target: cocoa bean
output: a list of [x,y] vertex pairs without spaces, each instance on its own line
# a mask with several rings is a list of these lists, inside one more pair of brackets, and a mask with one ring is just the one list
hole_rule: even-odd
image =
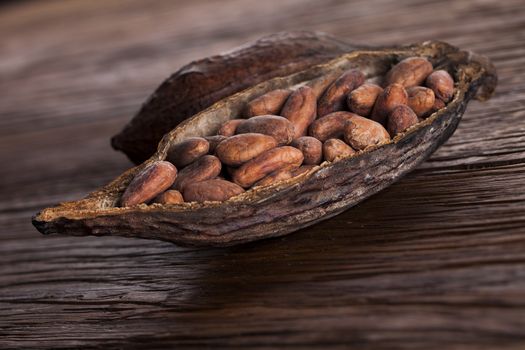
[[298,149],[303,153],[304,159],[303,163],[307,165],[313,165],[320,164],[322,160],[322,143],[317,139],[313,137],[309,136],[303,136],[292,141],[291,146],[292,146]]
[[189,183],[202,181],[215,178],[220,174],[222,167],[221,161],[216,157],[212,155],[205,155],[187,166],[180,171],[173,185],[173,188],[180,191]]
[[452,98],[454,90],[454,80],[447,71],[443,70],[436,70],[429,75],[426,80],[426,86],[433,90],[437,98],[441,99],[446,103]]
[[189,164],[193,162],[200,157],[208,153],[209,149],[209,144],[207,140],[203,138],[199,137],[190,137],[181,142],[171,146],[167,153],[166,160],[174,164],[178,168],[180,169]]
[[342,75],[330,85],[326,91],[318,101],[317,112],[319,117],[322,117],[333,112],[340,111],[344,109],[346,95],[359,86],[364,82],[365,78],[364,74],[358,70],[352,69]]
[[411,57],[403,60],[394,66],[387,74],[385,80],[386,86],[393,84],[399,84],[406,88],[414,86],[421,85],[432,71],[433,69],[432,65],[426,58],[420,57]]
[[215,151],[219,143],[227,139],[227,137],[222,135],[214,135],[212,136],[207,136],[204,138],[208,141],[209,145],[209,149],[208,153],[213,154]]
[[288,97],[290,96],[291,92],[290,90],[282,89],[276,89],[260,96],[249,102],[246,107],[245,113],[247,117],[252,117],[262,115],[280,115],[280,112]]
[[315,165],[301,165],[300,167],[296,168],[291,171],[293,177],[299,176],[311,170],[317,166]]
[[363,150],[369,147],[390,141],[390,137],[386,129],[380,124],[372,120],[359,116],[355,116],[346,123],[344,130],[344,137],[346,142],[356,150]]
[[325,160],[331,162],[337,161],[340,159],[354,155],[356,152],[355,150],[340,139],[327,139],[323,144],[323,155]]
[[121,206],[128,207],[148,202],[159,194],[163,192],[171,186],[177,177],[177,170],[175,166],[169,162],[165,161],[156,161],[138,172],[129,184],[121,197]]
[[344,132],[344,127],[347,121],[358,115],[348,112],[334,112],[314,121],[311,125],[309,129],[309,135],[323,142],[331,138],[337,138],[342,136]]
[[164,192],[155,197],[152,202],[154,203],[165,204],[177,204],[185,202],[182,195],[179,191],[175,190],[168,190]]
[[398,105],[406,105],[408,101],[408,97],[407,93],[405,89],[402,85],[394,83],[386,87],[378,96],[372,111],[371,119],[383,125],[386,125],[387,118],[391,110]]
[[280,116],[268,115],[258,116],[247,119],[237,127],[237,134],[252,133],[256,133],[268,135],[274,137],[277,141],[279,145],[284,145],[288,144],[292,141],[294,133],[294,125],[288,120]]
[[294,126],[294,138],[297,138],[306,135],[308,127],[316,117],[317,109],[317,103],[314,91],[309,86],[302,86],[292,93],[288,98],[282,109],[281,115],[290,121]]
[[414,112],[418,117],[422,117],[427,114],[431,110],[433,106],[435,101],[435,97],[434,93],[431,89],[419,86],[415,86],[407,89],[408,99],[408,105]]
[[303,160],[303,155],[301,151],[293,147],[287,146],[282,146],[267,151],[244,164],[233,172],[232,177],[235,183],[245,188],[249,187],[272,172],[282,169],[288,169],[300,166]]
[[245,121],[245,119],[232,119],[223,124],[216,134],[220,135],[225,136],[227,137],[235,135],[236,131],[236,130],[241,123]]
[[205,181],[189,183],[184,189],[183,193],[184,199],[188,202],[222,201],[228,200],[229,199],[244,192],[244,189],[236,184],[226,180],[220,179],[210,179]]
[[270,149],[277,147],[277,142],[274,137],[262,134],[252,133],[246,133],[233,136],[220,143],[216,150],[217,155],[222,162],[230,166],[238,166],[244,163]]
[[348,95],[347,100],[347,104],[350,111],[357,114],[361,116],[369,116],[374,106],[376,100],[379,95],[383,90],[380,86],[375,84],[369,83],[365,83],[354,90]]
[[410,107],[401,105],[394,108],[391,112],[388,118],[388,131],[392,138],[399,133],[401,133],[410,127],[418,123],[418,117]]

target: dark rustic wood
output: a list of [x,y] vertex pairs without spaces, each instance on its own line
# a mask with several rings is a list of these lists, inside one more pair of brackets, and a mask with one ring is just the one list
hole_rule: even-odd
[[[0,225],[0,348],[73,348],[246,347],[255,348],[298,347],[336,348],[521,349],[525,343],[525,6],[524,1],[354,1],[208,1],[107,1],[102,2],[74,1],[11,2],[0,8]],[[485,103],[471,103],[456,133],[432,158],[399,183],[333,219],[286,237],[227,249],[182,249],[167,243],[120,238],[43,237],[32,228],[30,218],[36,211],[60,201],[75,199],[106,183],[131,165],[123,155],[109,149],[109,138],[121,128],[160,81],[188,61],[220,52],[270,32],[296,29],[324,30],[359,43],[379,45],[437,39],[489,56],[497,66],[501,82],[493,99]]]

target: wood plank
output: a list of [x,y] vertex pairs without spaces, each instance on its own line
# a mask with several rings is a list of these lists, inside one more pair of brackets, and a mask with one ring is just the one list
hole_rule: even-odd
[[[0,180],[0,343],[0,348],[111,348],[234,347],[265,348],[288,347],[313,348],[393,348],[520,349],[525,343],[525,90],[525,7],[522,0],[496,1],[363,1],[236,0],[214,1],[132,1],[112,0],[96,3],[76,0],[10,3],[0,6]],[[297,29],[323,30],[364,44],[393,44],[438,38],[489,56],[498,68],[500,84],[493,100],[471,104],[454,136],[417,170],[398,183],[339,216],[286,237],[225,249],[191,249],[160,242],[108,237],[42,237],[32,228],[29,217],[44,206],[77,198],[106,183],[131,165],[124,156],[109,149],[109,139],[132,115],[148,95],[166,76],[188,61],[226,50],[270,32]]]

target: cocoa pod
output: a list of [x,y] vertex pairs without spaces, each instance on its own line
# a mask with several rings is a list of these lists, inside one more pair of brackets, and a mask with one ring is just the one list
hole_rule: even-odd
[[247,105],[245,113],[247,117],[252,117],[262,115],[279,115],[282,108],[291,93],[291,90],[283,89],[276,89],[260,96],[249,102]]
[[349,120],[345,125],[344,132],[344,136],[345,140],[350,146],[356,150],[364,150],[369,147],[388,142],[390,139],[388,132],[382,125],[372,120],[359,116],[355,116]]
[[401,105],[394,108],[391,112],[388,118],[388,131],[392,137],[393,137],[409,128],[410,127],[418,123],[418,117],[410,107],[403,105]]
[[356,154],[355,150],[340,139],[327,139],[323,144],[322,148],[325,161],[333,162]]
[[433,70],[432,64],[425,58],[421,57],[409,57],[396,64],[387,74],[385,80],[385,85],[387,86],[393,84],[399,84],[406,88],[414,86],[421,85]]
[[317,109],[317,100],[314,91],[309,86],[304,86],[299,88],[290,95],[283,107],[281,115],[290,121],[294,126],[294,139],[305,135],[309,125],[311,124],[316,117]]
[[[74,235],[116,235],[163,240],[185,245],[224,246],[287,234],[338,214],[390,185],[415,168],[452,135],[469,100],[476,96],[480,99],[487,99],[494,90],[497,79],[494,68],[487,59],[440,42],[426,42],[422,44],[376,50],[371,48],[339,57],[327,63],[289,76],[272,79],[232,95],[193,117],[164,136],[155,154],[141,167],[130,169],[109,184],[80,200],[45,209],[33,219],[33,223],[43,234],[60,233]],[[412,127],[410,133],[402,133],[394,139],[377,146],[365,148],[352,157],[343,158],[336,162],[324,162],[310,170],[306,175],[293,177],[274,187],[251,189],[232,200],[195,205],[191,203],[169,208],[158,205],[121,208],[117,207],[126,186],[147,165],[164,159],[171,147],[190,137],[203,137],[215,134],[220,125],[229,119],[242,117],[241,112],[247,102],[264,93],[277,89],[290,89],[305,85],[331,74],[338,75],[351,68],[366,72],[368,76],[377,77],[384,75],[387,67],[399,57],[426,56],[441,67],[445,67],[457,80],[454,85],[456,98],[452,106],[444,108],[427,120]],[[265,176],[273,172],[275,163],[282,165],[282,157],[279,161],[257,166],[252,170]],[[249,161],[233,171],[234,175],[243,167],[267,153],[279,149],[274,148]],[[197,184],[220,180],[214,179],[195,183]],[[209,199],[210,193],[205,191],[205,199]],[[284,145],[299,153],[297,149]],[[291,165],[298,166],[299,160]],[[264,165],[271,165],[269,170]]]
[[431,89],[419,86],[412,87],[407,90],[408,98],[408,102],[407,104],[418,117],[422,117],[425,115],[427,115],[434,105],[435,99],[434,93]]
[[436,70],[427,77],[425,82],[426,86],[433,90],[435,96],[445,102],[449,102],[453,95],[454,89],[454,80],[447,71],[443,70]]
[[155,197],[152,202],[154,203],[165,204],[179,204],[184,202],[183,196],[182,195],[179,191],[175,190],[168,190],[164,192]]
[[204,138],[208,141],[209,145],[209,149],[208,153],[212,154],[215,153],[216,148],[220,142],[221,142],[227,139],[227,137],[222,135],[214,135],[212,136],[207,136]]
[[408,102],[408,95],[406,91],[402,85],[393,83],[395,84],[388,85],[378,97],[376,101],[371,115],[371,119],[383,125],[386,125],[387,118],[389,114],[393,108],[399,105],[406,105]]
[[359,86],[364,83],[365,77],[361,71],[353,69],[346,72],[330,85],[318,102],[317,111],[319,118],[334,112],[344,110],[346,95]]
[[341,137],[344,133],[344,129],[346,122],[357,115],[353,113],[347,112],[335,112],[314,121],[311,125],[309,129],[309,135],[323,142],[331,138],[337,138]]
[[273,148],[277,147],[277,140],[273,137],[268,135],[253,133],[246,133],[233,136],[224,141],[217,147],[216,152],[219,159],[225,164],[232,166],[238,166],[248,161],[266,151]]
[[169,162],[163,161],[158,161],[151,164],[140,171],[136,175],[126,188],[121,198],[121,206],[127,207],[148,202],[159,194],[163,192],[171,186],[177,177],[177,170],[175,166]]
[[193,182],[197,182],[212,179],[216,177],[221,173],[222,165],[220,160],[216,157],[212,155],[205,155],[187,166],[179,171],[177,178],[173,184],[173,188],[177,190],[182,191],[186,185]]
[[219,130],[218,129],[217,135],[219,135],[227,137],[235,135],[237,129],[239,125],[245,121],[245,119],[232,119],[223,124]]
[[282,169],[273,172],[263,178],[255,183],[254,186],[268,186],[275,183],[292,178],[292,172],[288,169]]
[[209,149],[209,144],[207,140],[201,137],[190,137],[181,142],[171,146],[165,159],[172,163],[178,168],[180,169],[189,164],[193,162],[202,156],[208,153]]
[[301,151],[290,146],[282,146],[267,151],[244,164],[233,172],[232,177],[233,181],[242,187],[246,188],[251,186],[256,182],[273,172],[278,170],[299,167],[303,161],[303,155]]
[[111,139],[112,148],[122,151],[135,163],[141,163],[154,153],[161,138],[181,122],[226,97],[274,77],[283,77],[329,60],[341,54],[355,50],[357,46],[346,43],[339,39],[320,32],[297,31],[272,34],[247,44],[242,45],[238,49],[189,63],[167,78],[151,95],[146,102],[122,131]]
[[306,165],[313,165],[320,164],[322,160],[323,153],[322,152],[322,143],[317,139],[313,137],[309,136],[303,136],[292,141],[291,146],[297,148],[303,153],[304,159],[303,163]]
[[244,192],[244,189],[236,184],[222,179],[211,179],[209,180],[189,183],[183,190],[183,197],[188,202],[224,201],[229,199]]
[[372,83],[365,83],[354,90],[348,95],[347,100],[347,104],[350,111],[354,113],[364,117],[369,116],[373,108],[377,98],[383,90],[380,86]]
[[274,137],[277,141],[279,145],[284,145],[288,144],[292,141],[294,134],[294,125],[288,120],[280,116],[266,115],[249,118],[246,120],[237,127],[237,134],[252,133],[265,134]]

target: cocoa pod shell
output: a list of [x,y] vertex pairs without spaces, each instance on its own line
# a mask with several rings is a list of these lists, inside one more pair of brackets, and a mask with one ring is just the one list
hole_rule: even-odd
[[[453,134],[469,101],[473,98],[484,100],[490,97],[498,83],[494,67],[487,58],[457,48],[446,43],[429,41],[421,44],[381,49],[369,49],[342,55],[329,62],[285,77],[271,79],[220,101],[208,109],[197,114],[164,136],[155,154],[142,164],[127,171],[106,186],[77,201],[62,203],[55,207],[44,209],[33,218],[34,226],[44,234],[58,233],[72,235],[113,235],[164,240],[183,245],[224,246],[284,235],[337,215],[390,185],[415,168],[430,155]],[[188,203],[166,206],[159,204],[117,207],[120,197],[136,174],[151,164],[164,159],[170,146],[190,137],[214,135],[222,123],[238,117],[247,102],[271,90],[292,88],[299,84],[309,84],[333,72],[340,73],[351,68],[361,69],[369,78],[385,74],[392,65],[405,58],[415,56],[427,57],[436,69],[446,69],[455,79],[455,88],[452,100],[444,107],[384,144],[368,148],[338,162],[325,162],[298,176],[263,187],[254,187],[223,202]]]

